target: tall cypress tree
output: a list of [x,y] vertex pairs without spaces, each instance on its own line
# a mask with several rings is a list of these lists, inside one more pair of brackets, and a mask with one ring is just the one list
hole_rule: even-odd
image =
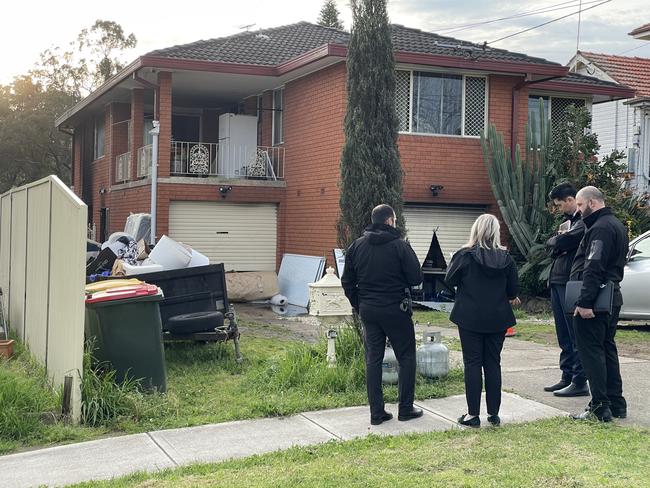
[[369,223],[372,208],[381,203],[387,203],[395,209],[398,217],[398,227],[403,229],[402,173],[397,145],[398,123],[395,107],[395,65],[391,32],[386,9],[386,0],[352,0],[353,23],[348,51],[347,66],[347,111],[344,123],[345,142],[341,159],[340,204],[341,215],[338,224],[338,242],[340,247],[345,247],[362,234],[364,229]]
[[323,26],[335,28],[341,30],[343,29],[343,23],[339,19],[339,12],[334,1],[335,0],[326,0],[323,5],[321,9],[319,17],[317,23]]

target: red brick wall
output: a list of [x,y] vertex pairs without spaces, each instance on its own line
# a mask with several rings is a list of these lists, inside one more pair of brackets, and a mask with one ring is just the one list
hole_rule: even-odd
[[72,164],[73,172],[73,176],[72,180],[74,191],[81,199],[83,195],[83,190],[84,166],[82,158],[83,127],[77,127],[75,131],[73,139]]
[[171,145],[172,123],[172,74],[168,72],[161,72],[158,74],[159,96],[159,115],[160,127],[159,142],[158,163],[158,173],[159,177],[169,177],[171,160]]
[[[343,133],[343,122],[346,104],[346,72],[344,62],[287,84],[284,93],[284,131],[286,195],[286,210],[282,213],[280,225],[281,233],[281,248],[283,252],[331,257],[331,250],[337,245],[336,223],[339,213],[338,203],[339,197],[338,187],[340,155],[344,140]],[[273,101],[265,98],[265,106]]]
[[131,119],[131,135],[130,135],[132,144],[131,149],[131,156],[130,175],[129,179],[135,179],[137,176],[137,161],[138,149],[143,146],[144,116],[144,90],[140,89],[133,89],[131,92],[130,119]]

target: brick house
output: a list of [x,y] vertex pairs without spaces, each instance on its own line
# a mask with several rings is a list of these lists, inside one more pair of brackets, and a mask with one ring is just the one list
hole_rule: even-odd
[[[339,168],[346,103],[346,56],[349,33],[304,22],[291,25],[162,49],[140,57],[57,120],[57,126],[73,130],[73,189],[90,206],[89,222],[97,226],[99,240],[123,228],[128,213],[150,211],[151,121],[159,121],[157,236],[166,234],[191,245],[232,270],[276,270],[284,253],[330,256],[336,244]],[[479,139],[488,122],[494,123],[509,142],[523,141],[529,108],[537,110],[539,96],[548,101],[552,121],[560,120],[567,103],[587,105],[631,96],[631,90],[618,84],[576,74],[559,64],[513,52],[481,46],[393,24],[397,88],[396,105],[400,121],[399,147],[404,173],[405,216],[411,242],[423,261],[435,228],[445,256],[466,241],[472,221],[483,211],[497,212],[485,169]]]

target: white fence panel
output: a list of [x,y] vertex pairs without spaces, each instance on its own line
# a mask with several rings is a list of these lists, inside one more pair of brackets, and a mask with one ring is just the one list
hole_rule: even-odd
[[18,335],[21,340],[24,340],[24,324],[26,266],[26,238],[27,224],[26,220],[27,214],[27,192],[24,190],[19,190],[11,195],[12,202],[10,244],[11,261],[10,268],[9,291],[9,307],[8,314],[10,326]]
[[81,408],[81,394],[80,385],[83,361],[85,260],[87,207],[73,192],[54,175],[11,191],[0,197],[0,283],[4,296],[4,305],[8,308],[9,326],[26,343],[33,355],[43,363],[55,386],[63,385],[67,376],[72,379],[71,401],[70,406],[73,420],[78,421]]
[[27,195],[28,206],[27,211],[27,247],[25,309],[24,329],[25,333],[24,340],[29,346],[31,352],[38,360],[46,364],[47,360],[47,326],[47,306],[43,306],[49,287],[48,273],[49,269],[49,254],[50,214],[50,183],[46,182],[37,186],[31,187],[24,191]]

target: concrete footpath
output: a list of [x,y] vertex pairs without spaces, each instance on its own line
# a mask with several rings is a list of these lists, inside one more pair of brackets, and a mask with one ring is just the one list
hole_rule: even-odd
[[[83,481],[113,478],[139,471],[154,471],[197,463],[215,462],[285,449],[294,446],[305,446],[331,441],[347,440],[372,434],[385,435],[458,429],[455,419],[466,411],[464,394],[446,398],[420,401],[416,404],[426,411],[422,418],[407,422],[390,421],[378,426],[369,425],[369,409],[365,406],[303,413],[289,417],[241,421],[123,436],[20,453],[0,457],[0,470],[3,474],[3,487],[62,486]],[[588,401],[588,397],[561,399],[543,391],[542,387],[559,379],[557,349],[508,338],[503,354],[504,391],[501,413],[502,423],[507,424],[565,415],[569,412],[580,411]],[[650,426],[650,416],[641,410],[642,396],[650,389],[650,361],[622,358],[621,362],[629,406],[629,418],[619,423]],[[455,336],[456,330],[429,328],[442,331],[445,336]],[[451,361],[460,362],[460,352],[451,351]],[[397,406],[388,404],[387,409],[397,416]],[[489,426],[483,414],[482,423]]]

